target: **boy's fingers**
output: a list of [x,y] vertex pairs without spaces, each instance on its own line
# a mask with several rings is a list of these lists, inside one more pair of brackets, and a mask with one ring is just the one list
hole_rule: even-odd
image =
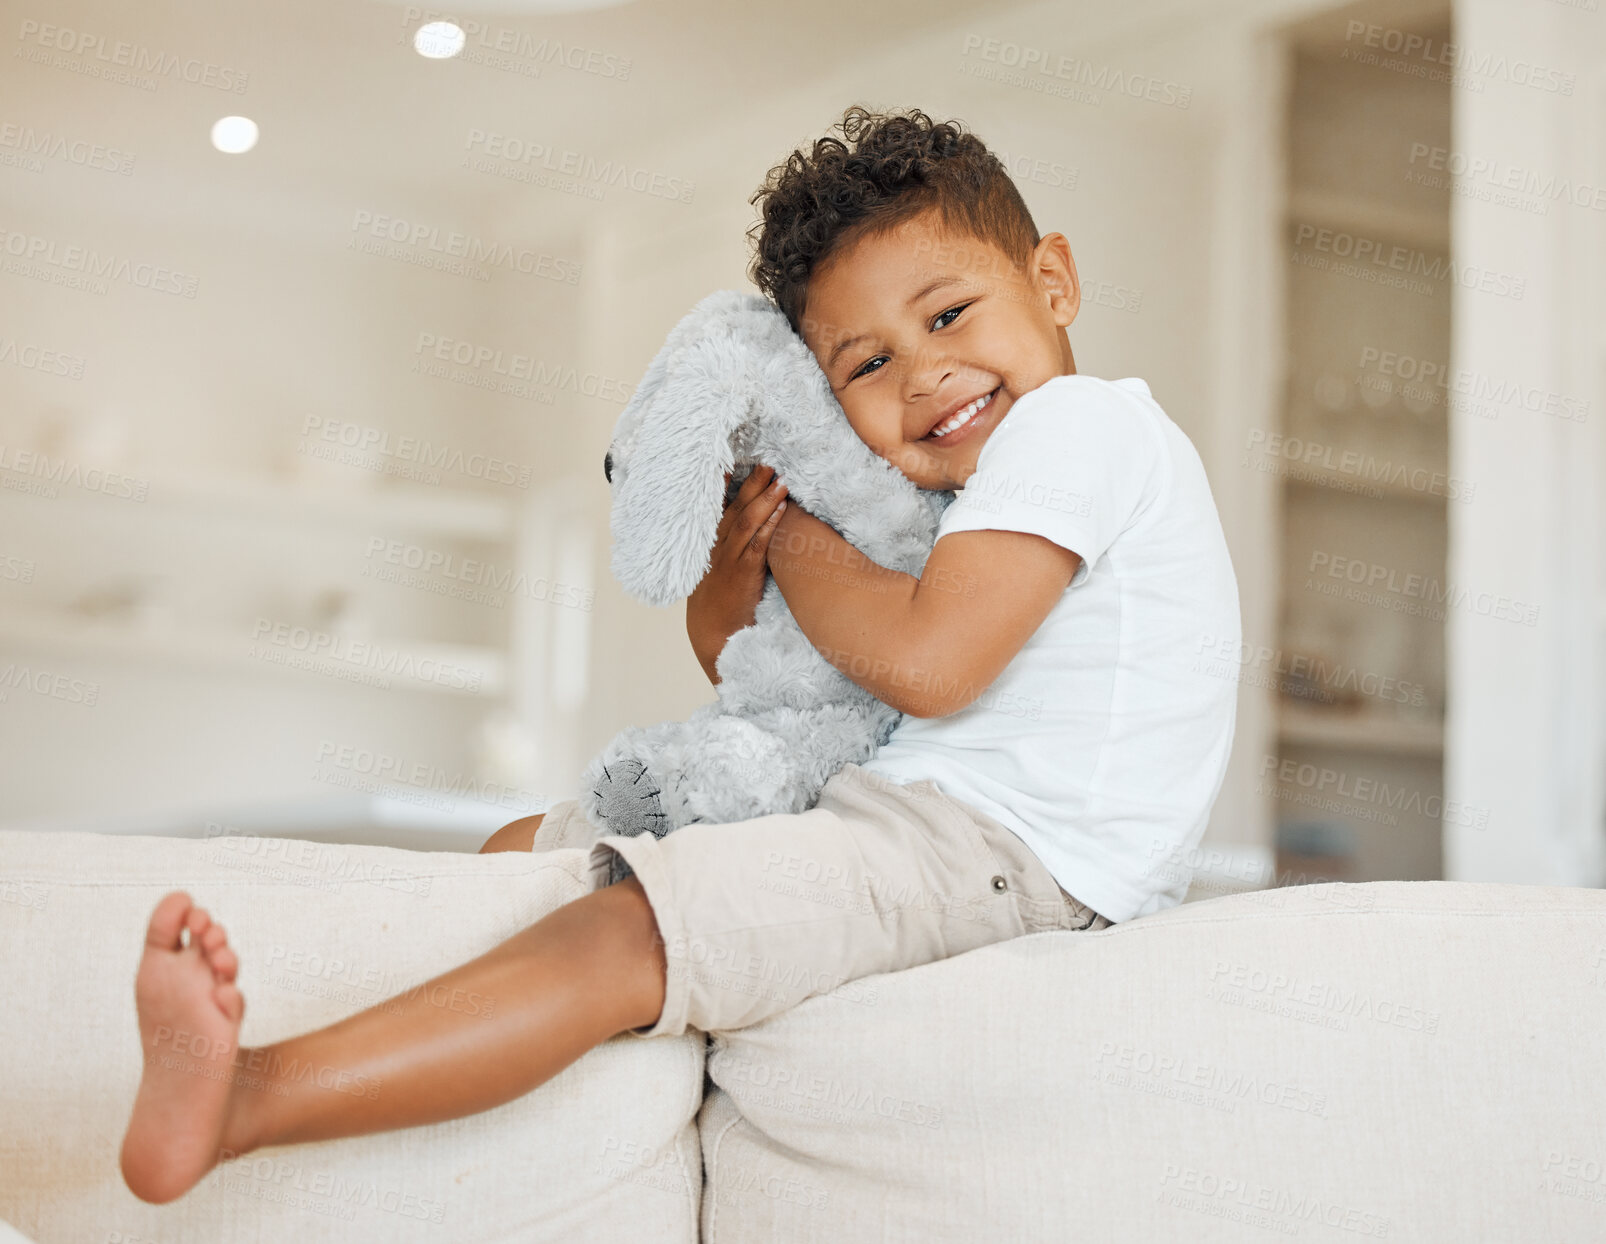
[[770,490],[771,479],[761,478],[762,472],[757,470],[744,484],[728,513],[735,512],[737,525],[745,530],[762,520],[749,516],[754,510],[785,494],[784,488]]
[[[716,528],[716,534],[723,536],[728,529],[730,522],[745,509],[746,505],[762,488],[768,486],[768,481],[764,476],[767,468],[759,467],[754,469],[740,487],[737,494],[725,507],[720,523]],[[733,472],[727,472],[725,478],[727,487]]]
[[786,499],[782,499],[768,518],[762,525],[753,538],[752,545],[760,552],[766,554],[779,520],[787,505]]

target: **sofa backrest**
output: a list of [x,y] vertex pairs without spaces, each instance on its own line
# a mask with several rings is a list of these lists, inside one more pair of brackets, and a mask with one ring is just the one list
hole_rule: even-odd
[[714,1034],[707,1065],[714,1084],[700,1120],[705,1165],[704,1238],[709,1243],[959,1240],[1239,1241],[1255,1238],[1598,1241],[1606,1237],[1606,1082],[1600,1059],[1606,1023],[1606,893],[1595,890],[1442,881],[1299,886],[1196,902],[1094,933],[1050,932],[999,943],[904,972],[870,977],[744,1030]]

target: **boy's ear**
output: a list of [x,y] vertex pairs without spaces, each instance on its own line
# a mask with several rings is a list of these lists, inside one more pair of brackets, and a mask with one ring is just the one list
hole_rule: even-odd
[[1059,232],[1052,232],[1041,239],[1033,254],[1036,278],[1047,292],[1050,310],[1058,327],[1065,327],[1074,321],[1080,309],[1081,289],[1075,262],[1065,235]]

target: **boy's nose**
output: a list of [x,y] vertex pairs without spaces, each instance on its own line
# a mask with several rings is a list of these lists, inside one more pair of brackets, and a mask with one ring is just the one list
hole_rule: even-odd
[[605,453],[604,466],[605,478],[611,485],[611,479],[612,459],[611,450]]

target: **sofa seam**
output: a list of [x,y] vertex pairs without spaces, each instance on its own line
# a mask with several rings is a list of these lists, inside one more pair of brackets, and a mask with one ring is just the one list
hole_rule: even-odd
[[[701,1157],[701,1143],[700,1128],[697,1121],[705,1095],[707,1040],[705,1033],[701,1046],[702,1057],[697,1060],[700,1064],[696,1069],[695,1088],[687,1091],[690,1107],[689,1117],[699,1154],[700,1173],[697,1212],[693,1215],[696,1226],[692,1238],[692,1244],[700,1244],[701,1227],[700,1222],[702,1202],[706,1193],[707,1181],[706,1164]],[[686,1187],[691,1190],[693,1184],[678,1142],[675,1147],[677,1158]],[[689,1048],[687,1054],[688,1058],[695,1058]]]
[[[735,1108],[731,1119],[719,1132],[713,1143],[712,1156],[717,1159],[720,1149],[727,1134],[745,1120],[739,1108]],[[711,1201],[712,1207],[709,1218],[708,1239],[712,1241],[719,1206],[717,1196]],[[711,1164],[709,1157],[704,1155],[704,1193],[706,1198],[709,1185],[708,1171]],[[735,1101],[727,1097],[735,1107]]]

